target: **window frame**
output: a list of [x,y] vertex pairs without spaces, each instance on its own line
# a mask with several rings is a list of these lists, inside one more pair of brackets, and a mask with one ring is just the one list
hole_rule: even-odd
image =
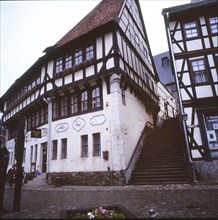
[[52,140],[52,160],[57,160],[57,156],[58,146],[58,141],[56,140]]
[[87,134],[85,135],[81,135],[81,157],[88,157],[88,135]]
[[67,159],[67,138],[63,138],[62,140],[61,138],[61,159]]
[[60,57],[56,59],[55,62],[55,74],[57,74],[62,73],[64,68],[63,64],[64,62],[63,61],[63,57]]
[[80,49],[76,49],[74,55],[74,63],[75,65],[79,65],[79,64],[83,63],[83,52],[82,48],[78,48]]
[[[210,82],[208,69],[207,66],[205,58],[198,58],[200,59],[189,60],[190,69],[192,81],[194,85],[208,84]],[[200,61],[203,61],[204,69],[202,70],[200,69],[202,65],[199,64]],[[203,78],[200,75],[200,74],[203,75],[204,78],[205,76],[205,81],[201,81],[199,82],[198,80]],[[194,66],[193,65],[194,62],[197,62],[198,64]],[[197,68],[200,70],[195,70],[192,68]],[[204,73],[203,74],[199,72],[201,72],[204,71]],[[196,79],[197,77],[199,78],[197,79]],[[200,79],[199,77],[200,77],[201,77]]]
[[86,61],[90,61],[94,59],[95,57],[95,55],[94,44],[90,44],[86,46],[85,49],[85,59]]
[[96,109],[100,108],[102,104],[101,103],[101,90],[99,86],[95,87],[91,90],[91,107],[92,109]]
[[[199,38],[199,27],[197,21],[193,20],[192,21],[188,21],[184,22],[182,26],[183,28],[184,35],[186,40],[190,40],[194,39]],[[192,22],[193,23],[195,23],[195,27],[191,27]],[[184,27],[187,25],[189,24],[191,26],[188,28]],[[192,31],[188,34],[187,35],[187,31]],[[193,36],[194,33],[196,33],[196,36]],[[196,30],[196,32],[193,32],[193,30]],[[189,37],[188,36],[188,35],[193,35]]]
[[[208,17],[209,28],[210,26],[210,31],[211,35],[217,35],[218,33],[218,17],[210,17],[209,19]],[[215,22],[213,23],[211,23],[212,18],[213,19],[215,19]],[[216,30],[216,32],[213,32],[213,30]],[[215,28],[211,28],[214,27],[215,26]]]
[[92,134],[93,146],[93,154],[94,158],[96,156],[101,156],[101,136],[99,132],[98,133],[94,133]]

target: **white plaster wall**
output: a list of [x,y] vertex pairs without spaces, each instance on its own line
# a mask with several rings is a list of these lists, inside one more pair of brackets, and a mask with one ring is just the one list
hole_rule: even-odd
[[201,86],[195,87],[196,91],[197,98],[202,98],[209,97],[213,96],[212,89],[210,85],[206,86]]
[[129,89],[128,88],[125,92],[126,100],[126,106],[122,104],[122,111],[123,117],[125,120],[124,135],[125,141],[124,150],[126,166],[128,165],[130,158],[142,133],[142,132],[147,121],[151,122],[153,125],[153,117],[147,113],[145,108],[143,104],[135,97],[134,93],[131,94]]
[[190,51],[198,50],[203,49],[203,47],[202,43],[200,39],[196,40],[188,41],[186,42],[187,48],[187,50]]

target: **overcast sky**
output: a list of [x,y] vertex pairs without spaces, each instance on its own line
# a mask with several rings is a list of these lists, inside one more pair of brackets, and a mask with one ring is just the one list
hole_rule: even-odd
[[[41,52],[47,47],[53,45],[74,26],[100,2],[100,0],[71,0],[69,1],[0,1],[1,17],[1,37],[0,76],[0,97],[4,94],[14,82],[18,78],[24,73],[45,53]],[[163,17],[161,13],[163,8],[190,3],[190,0],[139,0],[149,41],[152,53],[153,56],[169,50],[167,42]]]

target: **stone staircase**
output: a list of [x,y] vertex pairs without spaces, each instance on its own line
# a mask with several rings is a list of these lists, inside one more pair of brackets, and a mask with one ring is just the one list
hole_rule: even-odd
[[159,184],[187,183],[191,183],[191,178],[189,172],[189,168],[185,160],[183,142],[181,135],[178,118],[169,119],[164,122],[160,130],[155,131],[149,136],[145,142],[140,155],[136,163],[130,179],[128,183],[130,185],[136,185]]

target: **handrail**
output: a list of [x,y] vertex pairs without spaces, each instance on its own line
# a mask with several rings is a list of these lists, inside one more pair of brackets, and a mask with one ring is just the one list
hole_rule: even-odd
[[127,169],[121,170],[120,171],[123,175],[125,178],[124,182],[127,183],[130,177],[131,172],[133,169],[133,167],[132,167],[131,171],[130,168],[131,164],[133,166],[133,161],[137,159],[140,151],[142,149],[144,142],[145,139],[147,135],[145,131],[145,130],[149,128],[150,129],[154,130],[155,128],[155,127],[151,122],[147,121],[143,130],[140,137],[134,150],[130,159],[126,168]]

